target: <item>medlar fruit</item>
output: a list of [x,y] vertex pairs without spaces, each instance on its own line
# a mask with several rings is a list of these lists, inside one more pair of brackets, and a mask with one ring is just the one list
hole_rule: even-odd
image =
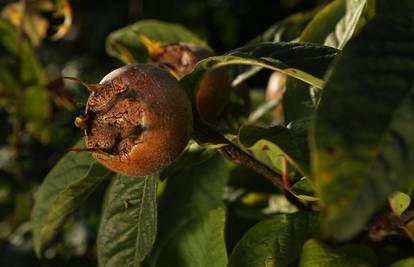
[[[205,47],[187,43],[175,43],[163,46],[151,41],[145,36],[141,35],[140,40],[147,48],[150,55],[149,63],[166,69],[178,79],[190,73],[198,62],[208,57],[216,55],[213,51]],[[195,105],[199,114],[203,119],[211,122],[215,120],[224,109],[229,100],[231,91],[231,84],[229,80],[228,68],[222,67],[206,73],[202,78],[199,84],[198,92],[195,98]]]
[[91,94],[88,99],[84,118],[79,118],[74,122],[84,130],[87,149],[91,151],[94,158],[110,169],[128,176],[143,176],[148,175],[165,166],[177,158],[187,144],[192,134],[193,122],[191,104],[184,90],[173,76],[166,71],[148,64],[125,65],[111,72],[102,79],[99,85],[95,85]]

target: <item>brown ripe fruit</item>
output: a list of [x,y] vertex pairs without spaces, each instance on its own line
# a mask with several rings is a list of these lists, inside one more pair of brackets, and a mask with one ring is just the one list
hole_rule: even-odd
[[135,64],[122,67],[113,71],[104,77],[95,91],[90,94],[88,101],[84,118],[77,119],[76,124],[84,128],[87,149],[91,151],[94,158],[110,169],[128,176],[143,176],[148,175],[165,166],[177,158],[187,144],[192,135],[193,122],[190,102],[183,89],[172,75],[164,70],[148,64]]
[[[140,40],[147,48],[150,54],[150,59],[148,63],[156,65],[166,69],[178,79],[190,73],[198,62],[208,57],[215,55],[213,51],[205,47],[200,46],[187,43],[178,43],[162,46],[149,40],[149,39],[141,35]],[[195,98],[196,107],[201,117],[205,120],[212,122],[216,120],[227,104],[229,100],[231,92],[231,83],[229,79],[228,70],[226,66],[209,72],[204,75],[199,84],[198,92]]]
[[230,98],[231,90],[231,82],[230,84],[227,68],[224,67],[213,70],[205,74],[199,84],[199,88],[195,101],[197,110],[202,118],[207,121],[211,122],[217,119],[220,114],[225,108]]

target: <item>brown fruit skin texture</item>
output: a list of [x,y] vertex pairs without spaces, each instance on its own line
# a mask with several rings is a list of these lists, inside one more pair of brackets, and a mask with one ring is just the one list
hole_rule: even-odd
[[[129,176],[145,176],[153,173],[176,159],[185,147],[191,137],[193,126],[191,104],[183,89],[175,78],[166,71],[147,64],[137,64],[122,67],[113,71],[104,77],[100,83],[106,85],[116,85],[129,90],[130,94],[134,94],[134,103],[126,107],[127,120],[139,128],[138,138],[133,141],[133,145],[127,153],[120,151],[108,157],[97,152],[92,153],[93,157],[105,166],[114,171]],[[88,148],[96,148],[96,138],[106,138],[110,137],[116,139],[121,137],[112,137],[105,130],[108,125],[103,125],[92,131],[87,129],[85,140]],[[105,95],[105,92],[98,91],[91,94],[88,100],[86,114],[94,114],[93,101],[99,98],[98,94]],[[103,107],[115,99],[116,95],[109,100],[105,99]],[[104,117],[103,113],[94,115],[96,122],[98,116]],[[124,121],[115,122],[121,125]],[[111,109],[117,108],[116,103]],[[104,131],[99,134],[100,129]]]
[[[202,119],[210,122],[214,122],[223,110],[229,101],[232,88],[228,73],[228,67],[223,67],[206,73],[202,78],[198,87],[198,92],[195,98],[196,108]],[[163,53],[151,59],[151,63],[169,68],[176,72],[180,78],[190,73],[198,62],[208,57],[216,55],[213,51],[207,48],[187,43],[179,43],[165,46]]]
[[209,122],[214,122],[226,106],[230,98],[231,91],[231,87],[228,74],[227,68],[223,67],[211,71],[205,74],[199,84],[198,91],[196,95],[196,101],[195,101],[197,110],[200,114],[201,118]]

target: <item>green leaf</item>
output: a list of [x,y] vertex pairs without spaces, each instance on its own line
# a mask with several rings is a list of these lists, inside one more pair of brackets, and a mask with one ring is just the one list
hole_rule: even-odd
[[276,126],[268,128],[264,128],[255,126],[242,126],[240,129],[239,136],[240,142],[245,146],[254,151],[259,150],[266,151],[269,155],[270,159],[275,160],[279,159],[281,156],[285,157],[288,161],[293,166],[304,176],[309,176],[309,163],[307,151],[299,145],[299,140],[294,138],[295,137],[291,130],[282,126]]
[[[20,47],[17,45],[17,32],[15,28],[7,22],[4,19],[0,18],[0,49],[3,48],[11,54],[20,58],[20,77],[22,82],[26,85],[40,85],[40,86],[45,84],[45,77],[43,69],[37,56],[35,52],[29,42],[25,39],[21,39]],[[21,48],[18,52],[18,47]]]
[[[305,42],[319,43],[341,49],[353,34],[361,17],[363,9],[366,5],[366,0],[335,0],[327,5],[316,15],[303,32],[299,40]],[[313,104],[311,98],[309,85],[300,81],[292,79],[287,79],[286,91],[283,100],[285,115],[285,121],[289,122],[309,115],[313,110]]]
[[43,87],[46,83],[46,79],[44,71],[40,62],[35,52],[31,46],[28,41],[22,42],[21,51],[19,55],[21,59],[20,72],[21,80],[23,83],[28,85],[35,84]]
[[303,177],[289,188],[289,191],[293,193],[295,196],[301,200],[306,201],[316,201],[320,200],[315,196],[315,191],[313,186],[309,180],[308,178]]
[[377,266],[374,252],[368,246],[350,244],[339,248],[333,248],[329,247],[315,239],[310,239],[305,243],[301,257],[299,266],[308,267],[318,267],[322,266],[327,267],[364,267]]
[[46,144],[50,142],[51,135],[50,130],[50,120],[52,109],[49,95],[43,87],[39,87],[35,85],[27,88],[23,91],[22,115],[26,120],[25,131],[43,143]]
[[[229,169],[229,181],[227,186],[232,189],[233,189],[237,196],[242,193],[247,191],[250,192],[275,193],[274,187],[268,180],[264,179],[261,175],[246,167],[240,165],[230,164]],[[231,194],[231,190],[229,193]]]
[[324,42],[325,45],[334,47],[340,49],[342,49],[344,46],[352,36],[360,19],[364,9],[366,7],[367,1],[365,0],[346,0],[345,7],[345,13],[337,23],[333,32],[330,33],[326,38]]
[[[79,208],[87,199],[87,198],[100,182],[110,176],[111,172],[96,162],[89,153],[80,153],[70,152],[59,161],[46,177],[36,193],[35,198],[35,203],[32,212],[32,219],[34,244],[37,255],[41,257],[41,253],[47,245],[57,234],[69,216]],[[74,147],[79,148],[83,147],[83,141],[81,141]]]
[[[375,211],[382,207],[390,194],[400,189],[410,179],[414,177],[414,123],[414,75],[414,31],[411,26],[414,22],[412,13],[399,12],[394,14],[377,15],[344,49],[333,70],[322,93],[322,97],[313,128],[312,161],[314,178],[319,187],[320,195],[324,209],[323,229],[326,234],[340,240],[349,239],[357,234]],[[383,42],[386,34],[387,40]]]
[[217,155],[202,163],[185,169],[167,178],[167,185],[160,201],[158,235],[150,260],[150,266],[208,267],[212,266],[223,267],[227,265],[227,256],[224,237],[225,215],[224,204],[222,198],[228,177],[227,167],[222,157]]
[[193,72],[183,78],[181,81],[190,96],[194,95],[197,89],[197,85],[205,72],[227,65],[251,65],[258,66],[282,72],[319,88],[323,86],[323,81],[320,79],[323,75],[327,67],[338,52],[338,50],[320,45],[307,43],[287,43],[281,42],[279,43],[260,43],[246,46],[232,51],[224,55],[211,57],[201,61],[197,64]]
[[207,44],[197,36],[187,29],[177,24],[164,22],[155,20],[142,20],[113,32],[107,37],[106,44],[106,50],[108,54],[125,62],[126,63],[121,51],[119,49],[119,45],[127,49],[137,62],[146,62],[149,56],[146,47],[139,41],[139,34],[143,34],[152,41],[158,42],[162,45],[173,43],[182,42],[196,44],[207,47]]
[[410,267],[414,266],[414,258],[408,258],[406,259],[400,260],[392,264],[390,267]]
[[38,122],[42,122],[46,120],[50,117],[51,109],[50,101],[49,96],[46,91],[41,88],[35,87],[31,87],[24,90],[23,107],[23,115],[29,120]]
[[17,88],[18,83],[17,82],[16,77],[13,76],[12,71],[7,67],[10,67],[5,64],[0,66],[0,90],[4,96],[11,98],[15,96],[15,92]]
[[229,267],[249,267],[276,266],[280,267],[287,266],[294,263],[300,255],[303,245],[307,239],[311,237],[317,227],[317,215],[313,213],[303,213],[299,213],[275,215],[269,218],[265,219],[254,226],[243,236],[234,249],[229,262]]
[[302,118],[308,116],[314,112],[314,108],[315,106],[311,98],[310,88],[309,84],[303,82],[299,80],[290,78],[288,77],[286,84],[286,90],[283,96],[283,101],[282,101],[284,112],[285,120],[285,124]]
[[162,181],[172,175],[176,174],[176,172],[180,172],[186,168],[190,168],[194,165],[200,164],[215,155],[215,151],[211,149],[206,149],[195,142],[195,141],[191,140],[185,149],[181,154],[179,158],[165,168],[160,172],[160,177]]
[[17,34],[15,28],[4,19],[4,18],[0,17],[0,45],[11,54],[16,54],[17,46],[16,47]]
[[395,214],[399,216],[409,207],[411,200],[410,196],[404,193],[400,192],[395,192],[390,196],[389,201],[391,208]]
[[300,40],[304,42],[312,42],[319,43],[341,49],[352,36],[360,19],[367,1],[365,0],[336,0],[330,3],[317,14],[309,24],[301,35]]
[[151,250],[157,233],[157,214],[156,191],[156,174],[145,177],[129,177],[117,175],[114,179],[108,190],[98,235],[97,248],[98,246],[98,258],[99,266],[112,267],[110,266],[123,267],[138,267]]

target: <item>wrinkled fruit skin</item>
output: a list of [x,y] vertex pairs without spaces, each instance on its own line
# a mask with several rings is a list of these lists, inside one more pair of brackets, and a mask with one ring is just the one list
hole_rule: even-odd
[[157,67],[145,64],[137,64],[122,67],[113,71],[104,77],[100,83],[103,87],[98,91],[92,93],[88,100],[86,109],[87,127],[85,131],[85,141],[88,149],[95,150],[92,154],[95,159],[113,171],[129,176],[143,176],[148,175],[167,165],[179,156],[191,137],[193,124],[191,104],[183,89],[175,78],[167,72]]
[[[195,99],[196,108],[202,119],[211,122],[215,121],[227,104],[230,98],[231,90],[231,83],[229,79],[228,70],[226,66],[209,72],[204,75],[199,84],[198,92]],[[160,66],[176,73],[178,77],[182,77],[190,73],[198,62],[208,57],[215,55],[213,51],[207,48],[186,43],[179,43],[165,46],[163,53],[157,55],[150,60],[150,63]]]

